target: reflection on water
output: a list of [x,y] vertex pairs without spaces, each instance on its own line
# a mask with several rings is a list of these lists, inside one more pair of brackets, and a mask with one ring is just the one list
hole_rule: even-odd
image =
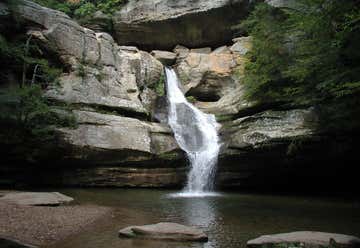
[[[193,199],[189,198],[184,200],[184,205],[183,212],[185,212],[186,221],[189,225],[194,226],[198,226],[205,230],[213,229],[216,224],[216,210],[213,206],[210,198],[197,198]],[[210,242],[207,242],[204,247],[216,247],[216,240],[210,240]]]
[[[93,248],[118,247],[127,248],[223,248],[246,247],[246,241],[264,234],[305,230],[309,230],[341,233],[360,236],[360,205],[356,202],[344,202],[340,200],[328,200],[304,197],[289,197],[239,194],[230,194],[224,193],[219,196],[198,198],[190,197],[173,197],[172,192],[156,190],[92,189],[71,189],[61,191],[73,197],[81,204],[96,204],[114,207],[114,216],[100,221],[92,228],[74,236],[60,243],[48,248],[76,248],[80,247]],[[196,226],[204,230],[209,235],[209,242],[204,244],[198,243],[184,243],[121,239],[117,237],[117,230],[130,225],[141,225],[162,222],[162,221],[175,222],[182,224]]]

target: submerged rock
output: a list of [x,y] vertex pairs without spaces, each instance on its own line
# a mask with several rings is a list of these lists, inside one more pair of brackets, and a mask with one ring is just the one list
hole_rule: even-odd
[[248,241],[246,245],[250,248],[264,247],[264,245],[288,244],[289,245],[294,246],[293,244],[299,243],[302,244],[301,247],[360,247],[360,240],[358,237],[340,234],[334,233],[319,232],[307,231],[300,231],[296,232],[286,233],[280,234],[268,235],[264,235],[252,240]]
[[17,192],[15,193],[9,193],[0,198],[0,201],[4,201],[21,205],[40,206],[58,206],[63,204],[70,203],[74,199],[58,192]]
[[196,241],[205,242],[209,240],[206,234],[200,230],[193,227],[183,225],[175,223],[165,222],[161,222],[161,223],[149,225],[139,226],[132,226],[119,230],[119,236],[122,237],[133,238],[152,239],[161,240],[184,241]]

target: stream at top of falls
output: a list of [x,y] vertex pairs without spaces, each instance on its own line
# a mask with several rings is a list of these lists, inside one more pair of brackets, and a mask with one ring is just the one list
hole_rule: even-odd
[[216,196],[219,194],[213,192],[214,186],[214,179],[220,146],[219,137],[217,131],[220,125],[217,123],[214,115],[204,113],[188,102],[180,88],[180,82],[174,70],[169,68],[165,68],[167,87],[167,97],[169,104],[168,119],[168,123],[173,131],[176,140],[181,149],[185,151],[190,163],[190,171],[188,175],[187,183],[182,192],[174,195],[180,197],[193,197]]

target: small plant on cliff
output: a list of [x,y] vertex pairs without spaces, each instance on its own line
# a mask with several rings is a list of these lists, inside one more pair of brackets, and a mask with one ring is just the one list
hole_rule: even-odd
[[196,98],[193,96],[187,96],[186,98],[188,102],[193,103],[197,102],[196,101]]
[[48,136],[52,134],[53,127],[60,126],[74,126],[76,125],[74,117],[70,114],[66,116],[59,115],[48,103],[47,99],[43,95],[42,89],[39,85],[33,84],[35,85],[26,85],[21,88],[17,88],[1,92],[0,96],[1,106],[2,104],[0,117],[2,126],[8,126],[17,129],[22,133],[33,136]]
[[[56,84],[58,78],[62,72],[62,68],[53,65],[56,65],[45,58],[44,53],[41,48],[31,41],[31,37],[25,36],[19,34],[9,39],[0,34],[0,71],[1,79],[0,83],[5,85],[1,87],[0,98],[0,119],[2,134],[1,132],[2,139],[15,140],[19,140],[30,137],[37,138],[51,136],[55,126],[74,126],[74,119],[71,114],[67,115],[59,115],[43,95],[43,90],[49,86]],[[13,132],[4,131],[10,129],[17,130],[16,135],[12,135]]]
[[155,91],[158,96],[164,96],[165,94],[165,78],[164,74],[162,74],[157,82],[156,81],[155,87]]
[[8,40],[4,36],[0,35],[0,75],[4,78],[14,77],[15,81],[19,82],[20,87],[27,84],[34,84],[35,82],[39,84],[44,88],[48,87],[51,84],[56,84],[58,78],[62,72],[62,68],[57,63],[45,58],[44,52],[42,50],[36,43],[32,41],[31,36],[20,35],[13,39]]

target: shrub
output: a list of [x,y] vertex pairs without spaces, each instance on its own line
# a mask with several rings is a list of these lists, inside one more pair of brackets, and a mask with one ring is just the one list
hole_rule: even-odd
[[35,84],[33,85],[26,85],[21,88],[17,88],[1,92],[0,96],[1,108],[0,120],[3,126],[7,126],[21,130],[21,131],[37,138],[41,135],[44,138],[52,135],[53,127],[66,126],[74,127],[76,124],[74,117],[70,114],[66,115],[59,115],[53,108],[49,106],[47,99],[43,96],[41,87]]
[[244,80],[247,98],[265,102],[274,101],[289,101],[301,104],[320,102],[330,99],[339,98],[356,94],[360,92],[360,44],[360,8],[355,0],[346,1],[336,0],[329,1],[325,0],[299,0],[299,5],[296,10],[275,8],[263,3],[258,5],[247,20],[244,25],[253,37],[253,49],[249,54],[250,61],[246,67]]

